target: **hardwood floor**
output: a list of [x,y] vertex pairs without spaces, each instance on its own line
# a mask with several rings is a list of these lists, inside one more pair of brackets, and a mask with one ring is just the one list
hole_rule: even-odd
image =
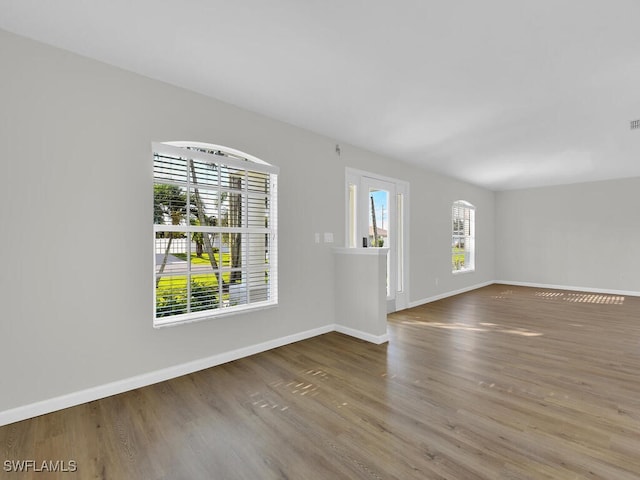
[[198,479],[621,479],[640,479],[640,298],[494,285],[389,316],[390,343],[379,347],[335,332],[166,382],[0,428],[0,460],[75,460],[77,472],[60,474],[6,472],[0,464],[0,478]]

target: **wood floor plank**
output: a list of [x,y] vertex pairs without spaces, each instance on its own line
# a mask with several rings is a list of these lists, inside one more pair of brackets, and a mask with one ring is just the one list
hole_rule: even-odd
[[0,461],[76,461],[76,473],[0,472],[0,479],[218,479],[519,479],[640,479],[640,298],[498,285],[492,286],[389,315],[389,344],[375,345],[334,332],[172,380],[0,428]]

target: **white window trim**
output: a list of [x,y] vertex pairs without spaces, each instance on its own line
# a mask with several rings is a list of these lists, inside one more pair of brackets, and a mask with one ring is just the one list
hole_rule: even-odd
[[[251,227],[247,226],[241,228],[247,233],[269,233],[269,299],[264,301],[180,314],[164,317],[156,317],[157,300],[156,295],[156,288],[153,289],[153,310],[154,328],[173,326],[205,320],[239,314],[275,307],[278,303],[278,261],[277,254],[278,250],[277,203],[277,179],[279,172],[279,168],[253,156],[240,151],[223,146],[199,142],[152,142],[152,161],[156,154],[185,158],[216,163],[221,160],[205,152],[190,149],[186,147],[200,148],[224,152],[224,165],[246,171],[269,174],[270,182],[270,203],[268,228]],[[153,224],[153,241],[154,269],[153,273],[154,285],[157,277],[156,272],[155,235],[156,231],[185,231],[185,226],[163,225],[157,225]],[[189,226],[187,230],[217,233],[230,233],[237,232],[238,228],[222,227],[215,227]],[[247,193],[245,198],[249,198],[252,194]],[[248,207],[243,205],[243,210]]]
[[[345,198],[345,217],[344,221],[345,231],[345,248],[362,249],[362,236],[357,234],[362,228],[357,227],[362,220],[358,216],[357,199],[362,186],[362,180],[366,178],[394,184],[396,193],[402,196],[402,219],[397,225],[403,227],[403,232],[400,237],[402,244],[397,246],[395,252],[396,256],[399,250],[402,257],[402,265],[397,270],[396,284],[402,288],[393,294],[395,305],[395,310],[401,310],[408,307],[410,291],[410,249],[409,245],[410,231],[410,187],[409,182],[395,178],[351,167],[345,167],[345,182],[344,186]],[[350,189],[353,185],[356,190],[354,200],[356,205],[350,205]],[[355,233],[354,238],[351,238],[351,233]]]
[[[472,212],[473,222],[470,227],[470,235],[462,235],[465,239],[465,245],[470,245],[468,252],[470,266],[469,267],[456,270],[452,268],[452,274],[455,275],[466,274],[475,272],[476,266],[476,259],[475,236],[476,230],[475,221],[476,207],[467,201],[463,200],[456,200],[451,205],[451,226],[452,224],[451,238],[457,237],[461,237],[461,235],[455,235],[453,225],[454,215],[453,211],[456,206],[464,208]],[[450,252],[450,257],[454,256],[452,249]]]

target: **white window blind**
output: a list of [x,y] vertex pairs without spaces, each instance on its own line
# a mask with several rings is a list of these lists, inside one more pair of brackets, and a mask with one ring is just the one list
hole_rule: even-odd
[[249,155],[229,148],[208,144],[180,142],[171,144],[153,143],[154,209],[154,326],[162,326],[198,320],[277,304],[277,168]]
[[453,203],[452,208],[452,270],[455,274],[457,272],[472,271],[475,269],[475,207],[471,204],[465,201],[460,200]]

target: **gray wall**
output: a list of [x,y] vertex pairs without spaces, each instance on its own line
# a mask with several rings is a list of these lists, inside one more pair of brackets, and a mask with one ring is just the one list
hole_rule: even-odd
[[640,216],[636,211],[639,204],[640,178],[632,178],[552,187],[500,192],[496,194],[496,276],[498,280],[631,292],[640,292],[640,251],[637,246],[640,235]]
[[[410,300],[417,300],[494,279],[494,194],[344,144],[341,158],[335,154],[335,140],[242,110],[231,105],[0,31],[0,226],[0,298],[3,307],[0,322],[0,407],[1,411],[325,326],[334,323],[333,256],[330,244],[314,244],[314,232],[333,232],[337,242],[344,238],[344,178],[346,165],[406,180],[411,188],[410,246],[412,262]],[[279,192],[279,280],[280,304],[277,308],[171,328],[152,329],[152,198],[151,141],[189,140],[215,143],[245,151],[280,167]],[[450,204],[462,198],[478,206],[477,273],[453,277],[450,272]]]

